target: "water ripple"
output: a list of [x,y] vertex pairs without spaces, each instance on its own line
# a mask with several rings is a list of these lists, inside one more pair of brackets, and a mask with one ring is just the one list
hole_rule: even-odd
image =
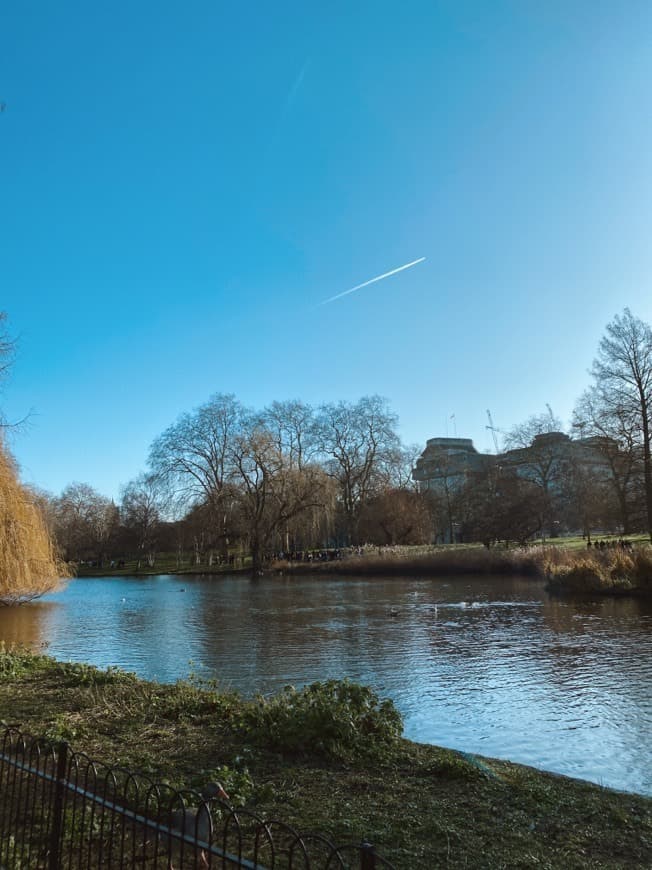
[[25,608],[0,610],[0,639],[42,646],[59,658],[89,661],[102,666],[118,665],[152,679],[173,681],[194,671],[248,694],[272,692],[289,683],[299,685],[318,679],[347,677],[369,684],[395,701],[405,718],[408,738],[511,759],[620,788],[652,794],[652,605],[626,599],[573,602],[550,599],[536,582],[491,578],[449,581],[269,578],[252,582],[242,578],[161,577],[76,580],[64,591]]

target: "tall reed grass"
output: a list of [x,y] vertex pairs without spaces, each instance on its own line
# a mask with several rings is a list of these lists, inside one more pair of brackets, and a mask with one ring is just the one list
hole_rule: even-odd
[[550,588],[578,592],[634,593],[652,595],[652,546],[640,545],[629,551],[621,548],[601,550],[596,549],[584,551],[555,549],[540,553],[541,568],[548,581]]
[[483,547],[470,547],[463,549],[444,548],[423,553],[388,552],[378,555],[351,556],[338,561],[308,563],[276,563],[275,568],[298,573],[318,573],[352,576],[457,576],[479,574],[493,574],[535,576],[543,576],[543,567],[534,555],[534,550],[519,548],[511,550],[488,550]]
[[300,563],[276,563],[277,569],[290,572],[353,576],[444,577],[479,575],[521,576],[546,579],[551,588],[582,592],[633,592],[652,595],[652,547],[639,544],[635,549],[579,550],[550,545],[508,550],[489,550],[479,547],[460,549],[442,549],[414,555],[399,552],[392,554],[353,556],[337,561],[312,564]]

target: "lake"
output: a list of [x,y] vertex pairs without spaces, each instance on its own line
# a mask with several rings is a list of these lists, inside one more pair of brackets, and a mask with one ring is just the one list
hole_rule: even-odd
[[61,659],[120,666],[145,678],[168,682],[195,673],[246,694],[271,693],[288,684],[299,686],[317,680],[346,677],[372,686],[381,696],[391,698],[404,716],[406,738],[508,759],[625,790],[652,793],[652,602],[611,598],[580,602],[549,597],[540,582],[513,578],[392,579],[264,577],[255,581],[244,577],[159,576],[77,579],[57,593],[21,608],[0,608],[0,638],[8,643],[23,643]]

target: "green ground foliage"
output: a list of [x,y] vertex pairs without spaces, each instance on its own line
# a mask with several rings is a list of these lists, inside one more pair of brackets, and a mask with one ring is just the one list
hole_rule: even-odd
[[402,740],[400,717],[392,704],[381,700],[371,690],[346,682],[329,681],[298,691],[289,688],[277,698],[245,700],[235,693],[192,680],[171,685],[149,683],[116,669],[100,670],[84,664],[64,663],[30,653],[0,649],[0,719],[31,733],[70,741],[75,749],[180,787],[199,787],[218,777],[236,802],[244,802],[263,815],[276,816],[302,829],[321,830],[341,842],[369,838],[397,868],[545,868],[652,867],[652,800],[615,791],[516,765]]

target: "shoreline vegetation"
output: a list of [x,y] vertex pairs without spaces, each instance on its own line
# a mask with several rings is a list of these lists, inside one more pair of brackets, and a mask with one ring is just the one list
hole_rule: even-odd
[[[277,558],[268,563],[266,573],[289,575],[380,577],[450,577],[484,575],[522,576],[546,581],[548,590],[556,593],[652,596],[652,547],[641,538],[635,540],[607,539],[602,547],[594,546],[588,547],[582,538],[565,540],[561,543],[538,544],[526,547],[488,549],[480,545],[427,547],[362,547],[342,552],[341,558],[327,558],[327,551],[315,551],[314,558],[297,560]],[[128,564],[118,569],[82,566],[77,576],[145,576],[166,573],[184,575],[250,574],[249,567],[198,565],[179,569],[164,557],[149,569],[136,571]]]
[[302,830],[318,830],[341,842],[368,839],[400,870],[431,870],[433,866],[468,867],[648,867],[652,865],[652,799],[505,762],[403,740],[400,716],[390,701],[382,701],[369,689],[346,681],[315,684],[299,691],[288,688],[275,697],[249,699],[196,679],[169,685],[146,682],[117,669],[100,670],[85,664],[65,663],[21,649],[8,650],[0,645],[0,721],[34,735],[70,742],[74,749],[176,787],[200,787],[210,780],[220,779],[236,804],[245,804],[263,816],[280,818]]

